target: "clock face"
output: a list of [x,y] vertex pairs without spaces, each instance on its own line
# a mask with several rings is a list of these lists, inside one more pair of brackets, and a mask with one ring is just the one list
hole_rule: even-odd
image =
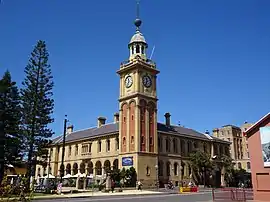
[[132,86],[133,82],[132,77],[131,76],[127,76],[125,79],[125,84],[126,88],[128,88]]
[[142,82],[143,80],[143,85],[148,88],[152,85],[152,81],[150,77],[151,76],[146,75],[144,77],[143,75]]

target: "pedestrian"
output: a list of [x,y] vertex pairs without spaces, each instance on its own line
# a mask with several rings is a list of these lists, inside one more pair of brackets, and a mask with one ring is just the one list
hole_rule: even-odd
[[115,188],[115,184],[114,180],[112,180],[111,185],[111,190],[113,194]]
[[138,181],[138,190],[142,191],[142,185],[141,181]]

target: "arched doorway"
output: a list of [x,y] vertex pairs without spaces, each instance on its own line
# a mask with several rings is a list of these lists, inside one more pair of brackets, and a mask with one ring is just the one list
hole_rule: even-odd
[[66,174],[71,174],[71,165],[69,164],[67,164],[66,169]]
[[114,170],[118,170],[119,168],[119,160],[117,159],[116,158],[113,162],[113,168]]
[[78,172],[78,165],[79,164],[75,163],[73,165],[73,172],[75,176]]
[[87,173],[87,175],[93,174],[93,164],[90,160],[90,162],[88,162]]
[[82,162],[80,165],[80,173],[85,173],[85,163]]
[[96,175],[102,175],[102,166],[100,161],[97,161],[95,165],[96,173]]
[[106,160],[104,163],[104,168],[106,173],[109,173],[111,170],[111,164],[109,160]]

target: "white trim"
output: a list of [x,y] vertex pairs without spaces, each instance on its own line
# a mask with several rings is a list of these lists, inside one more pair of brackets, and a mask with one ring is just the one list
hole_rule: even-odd
[[268,116],[270,115],[270,112],[268,113],[264,116],[251,126],[245,131],[243,132],[246,133],[247,133],[256,126],[263,120]]

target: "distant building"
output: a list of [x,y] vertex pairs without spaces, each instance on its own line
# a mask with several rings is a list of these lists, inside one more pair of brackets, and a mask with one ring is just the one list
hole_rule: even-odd
[[25,162],[23,162],[17,165],[10,165],[12,164],[5,165],[5,174],[9,176],[12,175],[25,175],[27,170],[27,166]]
[[217,128],[213,130],[213,136],[223,140],[227,140],[227,141],[231,142],[230,151],[231,157],[233,160],[235,164],[235,168],[240,169],[245,169],[249,173],[251,168],[250,164],[250,160],[249,156],[247,138],[242,135],[244,131],[252,125],[253,124],[245,122],[241,127],[239,127],[232,125],[227,125],[220,127],[222,128]]

